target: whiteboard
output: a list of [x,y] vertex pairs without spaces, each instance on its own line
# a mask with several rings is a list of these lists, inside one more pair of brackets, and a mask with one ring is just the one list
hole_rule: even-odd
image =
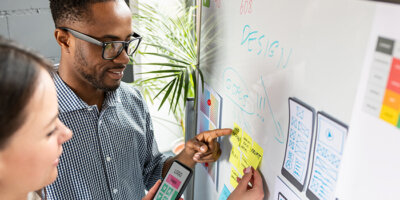
[[[305,188],[301,191],[296,188],[282,175],[281,170],[284,158],[288,132],[289,116],[288,98],[294,97],[312,107],[316,112],[323,111],[351,128],[350,121],[374,17],[377,5],[382,3],[368,1],[342,0],[281,0],[277,1],[265,0],[238,0],[234,1],[220,0],[202,0],[210,6],[202,6],[202,21],[201,50],[200,67],[204,74],[204,81],[221,96],[223,100],[221,127],[232,127],[235,122],[243,129],[265,150],[260,168],[265,181],[266,199],[274,199],[275,185],[285,185],[300,199],[307,199]],[[232,146],[228,136],[221,139],[222,154],[220,159],[217,188],[210,181],[203,166],[196,166],[194,199],[218,199],[225,185],[231,192],[233,188],[229,182],[231,163],[228,162]]]

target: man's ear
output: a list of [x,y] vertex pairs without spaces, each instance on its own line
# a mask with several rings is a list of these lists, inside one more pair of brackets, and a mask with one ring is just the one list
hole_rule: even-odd
[[67,53],[71,52],[70,51],[70,43],[71,38],[67,31],[57,28],[56,27],[54,34],[57,42],[60,46],[63,51]]

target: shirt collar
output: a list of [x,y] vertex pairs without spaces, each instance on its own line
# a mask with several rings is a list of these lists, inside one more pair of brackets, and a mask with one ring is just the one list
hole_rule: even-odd
[[[59,109],[61,113],[64,112],[76,111],[77,110],[86,109],[90,107],[90,106],[74,93],[71,89],[61,78],[58,74],[59,73],[54,73],[54,76],[53,76],[56,87],[58,101],[59,105]],[[118,89],[116,89],[116,90],[108,92],[106,92],[105,99],[103,105],[104,108],[109,107],[115,106],[118,104],[116,103],[121,103],[118,91]]]

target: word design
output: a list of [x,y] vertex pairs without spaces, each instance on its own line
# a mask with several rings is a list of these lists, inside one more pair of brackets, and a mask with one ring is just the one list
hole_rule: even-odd
[[264,57],[272,59],[279,57],[276,61],[275,67],[285,69],[288,65],[292,52],[291,48],[288,50],[281,46],[280,42],[277,40],[273,40],[267,39],[265,35],[260,33],[257,31],[253,31],[250,25],[245,25],[243,28],[242,38],[241,45],[247,47],[248,52],[254,52],[257,56],[261,55]]

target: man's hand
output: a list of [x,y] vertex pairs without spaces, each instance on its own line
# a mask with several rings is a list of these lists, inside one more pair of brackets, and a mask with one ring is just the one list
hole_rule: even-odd
[[220,157],[221,153],[220,146],[218,142],[217,143],[217,138],[221,136],[229,135],[232,133],[232,129],[227,128],[225,129],[219,129],[208,131],[203,132],[197,135],[186,143],[183,151],[178,155],[172,158],[168,159],[164,165],[163,170],[163,176],[165,176],[167,170],[174,160],[177,160],[190,167],[193,168],[197,162],[201,163],[208,162],[214,162]]
[[203,132],[197,135],[186,143],[185,149],[182,151],[186,151],[187,154],[192,156],[192,160],[199,163],[210,162],[214,162],[220,157],[221,153],[221,151],[219,143],[217,142],[217,138],[221,136],[229,135],[232,133],[232,129],[216,129],[218,130],[214,130]]

